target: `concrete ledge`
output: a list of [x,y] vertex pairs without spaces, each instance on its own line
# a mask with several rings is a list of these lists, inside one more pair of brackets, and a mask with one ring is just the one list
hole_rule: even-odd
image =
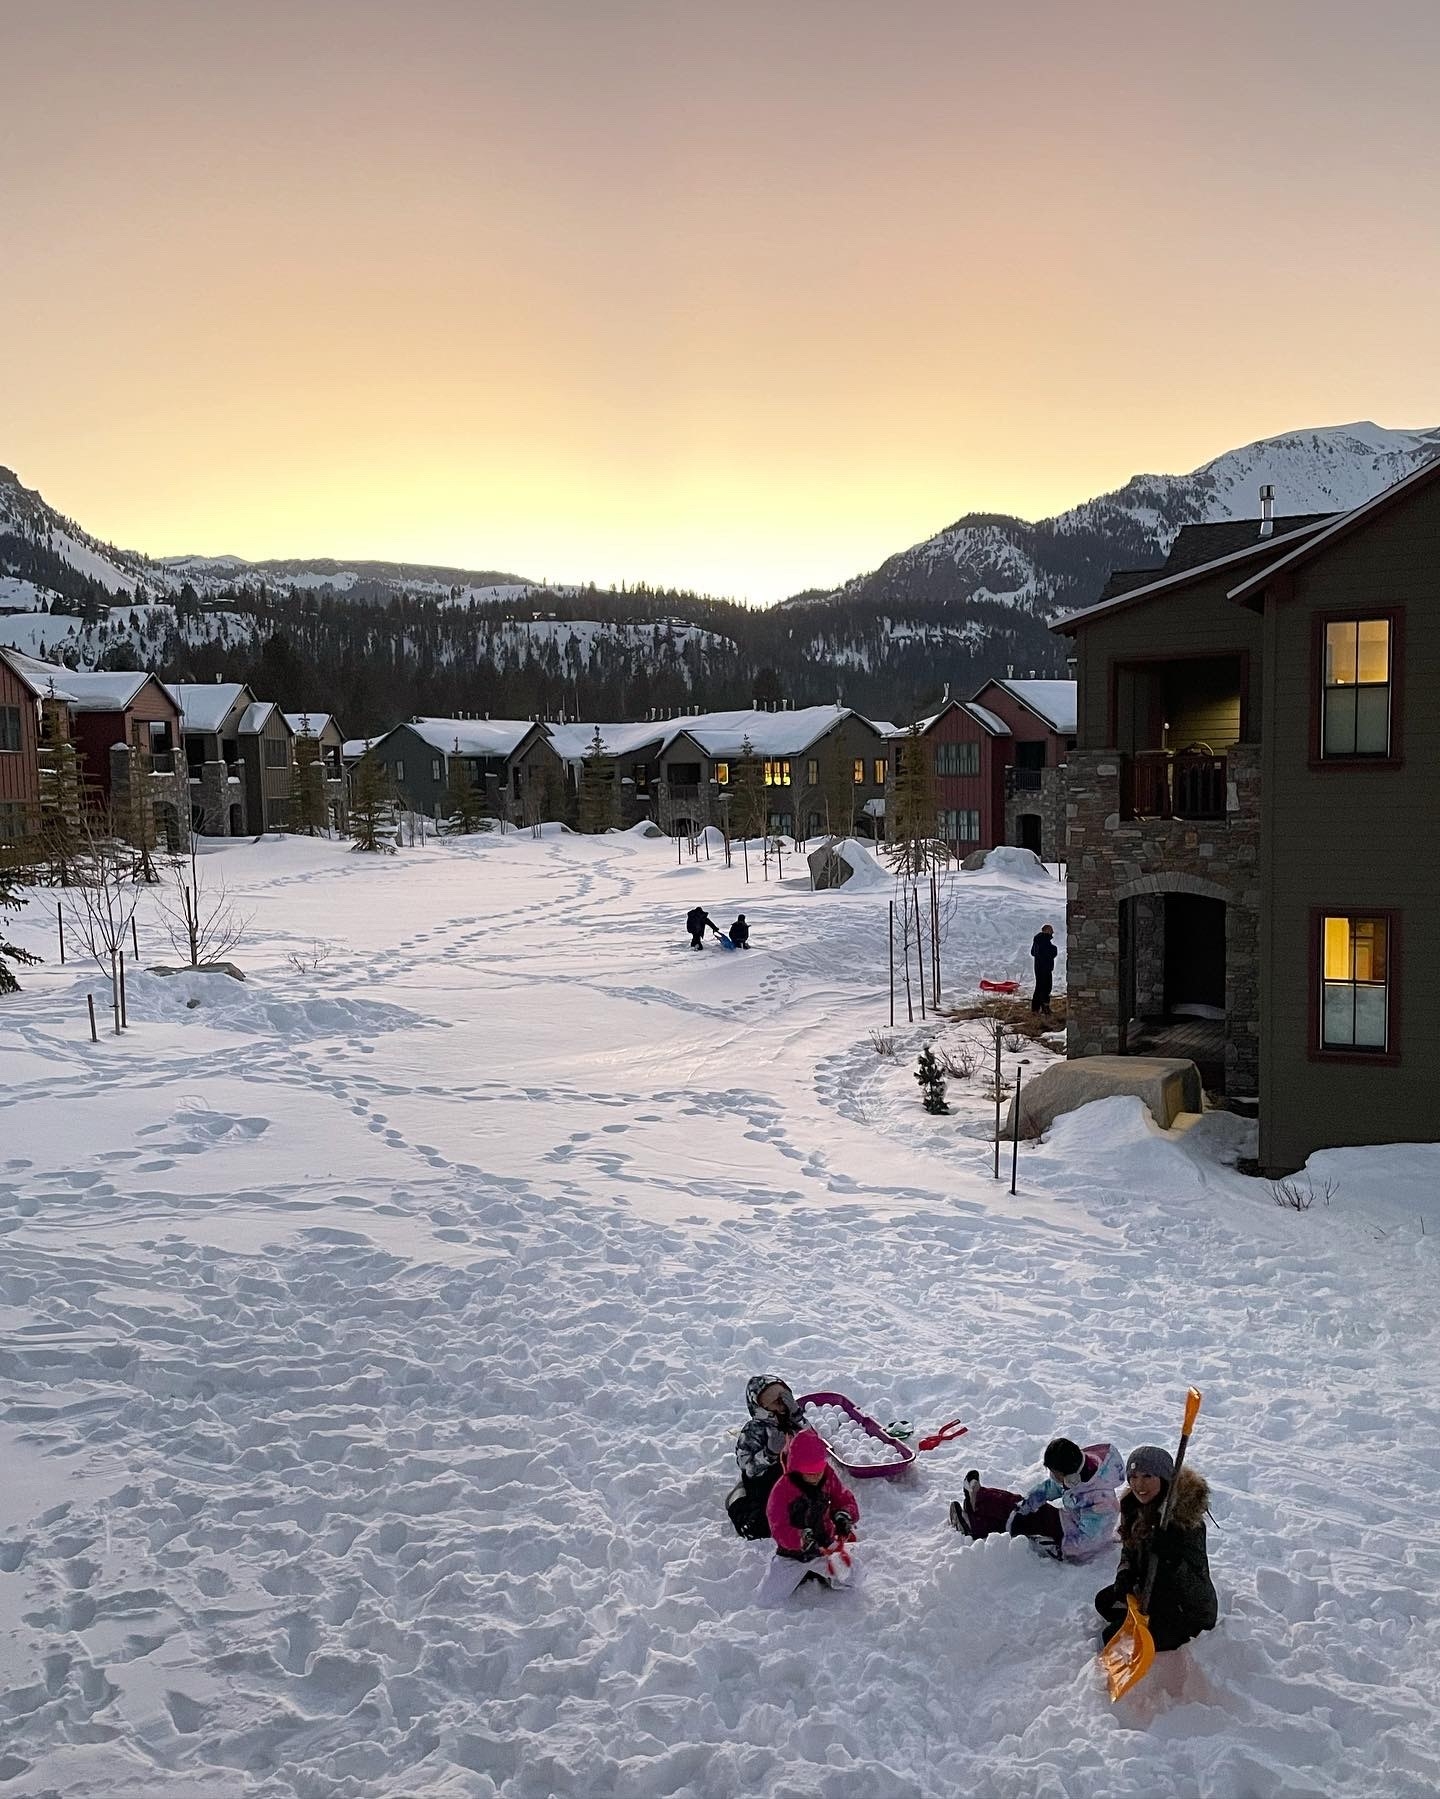
[[[1201,1082],[1197,1066],[1187,1059],[1109,1055],[1081,1057],[1052,1066],[1021,1086],[1020,1135],[1035,1136],[1047,1130],[1057,1117],[1089,1102],[1119,1094],[1142,1098],[1158,1125],[1169,1130],[1180,1114],[1204,1109]],[[1015,1129],[1015,1101],[1013,1096],[1004,1128],[1007,1135]]]

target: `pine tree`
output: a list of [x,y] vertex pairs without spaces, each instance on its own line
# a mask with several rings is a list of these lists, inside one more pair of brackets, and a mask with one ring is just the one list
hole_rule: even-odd
[[55,696],[53,692],[42,702],[42,732],[39,753],[39,826],[43,853],[52,881],[66,887],[77,881],[82,860],[84,819],[94,797],[84,779],[75,746],[69,737],[67,705]]
[[448,759],[447,780],[447,793],[449,812],[445,827],[449,834],[471,834],[481,829],[487,822],[484,795],[475,783],[468,760],[461,754],[458,737]]
[[932,1048],[928,1044],[922,1051],[919,1057],[915,1077],[921,1088],[923,1105],[927,1113],[938,1115],[948,1114],[950,1110],[946,1101],[946,1080]]
[[611,824],[615,774],[614,761],[603,741],[598,727],[584,757],[580,785],[578,826],[581,833],[602,834]]
[[763,779],[763,771],[748,733],[742,741],[739,761],[730,765],[730,790],[733,796],[731,806],[736,833],[744,839],[766,836],[768,828],[768,796]]
[[308,714],[301,718],[301,727],[296,736],[292,758],[287,827],[291,833],[315,836],[323,833],[327,823],[323,768],[319,743],[310,728]]
[[19,894],[16,872],[0,861],[0,995],[19,991],[19,985],[9,964],[20,966],[33,965],[39,961],[38,957],[9,941],[3,931],[3,922],[7,915],[16,912],[29,902]]
[[351,823],[354,840],[351,849],[364,853],[395,853],[398,830],[394,797],[384,768],[370,753],[368,748],[356,767],[355,787],[351,810]]
[[892,865],[901,876],[925,873],[936,860],[946,860],[943,845],[936,843],[939,825],[937,788],[933,754],[917,722],[895,746],[896,770],[886,823],[887,853]]

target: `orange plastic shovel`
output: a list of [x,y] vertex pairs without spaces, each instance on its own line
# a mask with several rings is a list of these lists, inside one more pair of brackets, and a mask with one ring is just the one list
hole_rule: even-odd
[[[1132,1593],[1127,1596],[1127,1618],[1098,1656],[1106,1672],[1111,1700],[1118,1700],[1134,1688],[1147,1674],[1157,1653],[1147,1618],[1158,1567],[1158,1557],[1152,1551],[1140,1597]],[[1189,1439],[1202,1405],[1202,1393],[1192,1386],[1188,1391],[1180,1441],[1174,1464],[1174,1473],[1160,1514],[1159,1527],[1161,1531],[1168,1525],[1175,1501],[1180,1471],[1185,1459]]]

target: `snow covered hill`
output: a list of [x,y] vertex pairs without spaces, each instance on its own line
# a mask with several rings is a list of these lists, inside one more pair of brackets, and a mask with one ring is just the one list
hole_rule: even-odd
[[837,627],[822,623],[827,613],[859,626],[879,616],[928,619],[951,631],[1020,631],[1022,643],[1047,667],[1060,652],[1043,630],[1043,620],[1093,599],[1110,568],[1159,562],[1182,525],[1258,516],[1261,485],[1274,485],[1277,511],[1287,513],[1338,511],[1357,505],[1440,453],[1440,427],[1416,431],[1390,430],[1364,422],[1276,436],[1225,453],[1185,475],[1138,474],[1122,488],[1035,523],[1003,515],[970,515],[829,594],[800,596],[785,605],[816,620],[816,650]]

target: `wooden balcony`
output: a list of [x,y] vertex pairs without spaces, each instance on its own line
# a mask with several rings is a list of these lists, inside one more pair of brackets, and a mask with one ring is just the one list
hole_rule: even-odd
[[1176,752],[1158,750],[1141,752],[1123,758],[1121,787],[1122,815],[1130,819],[1173,819],[1193,821],[1221,821],[1227,817],[1228,758],[1194,750]]

